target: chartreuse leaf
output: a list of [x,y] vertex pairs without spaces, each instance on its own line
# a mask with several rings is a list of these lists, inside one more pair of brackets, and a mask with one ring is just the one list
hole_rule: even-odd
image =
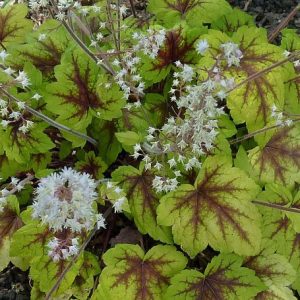
[[260,217],[255,206],[249,201],[255,198],[260,188],[240,169],[232,167],[228,160],[222,156],[208,157],[205,161],[194,185],[186,184],[181,185],[174,191],[169,193],[161,198],[157,211],[159,224],[167,226],[172,226],[172,230],[175,243],[179,244],[191,257],[195,256],[209,245],[217,250],[224,251],[233,251],[241,255],[253,255],[257,254],[260,248]]
[[238,28],[242,26],[255,27],[255,23],[253,17],[238,8],[233,8],[231,12],[225,14],[212,23],[211,28],[219,30],[229,35],[231,35],[238,30]]
[[[70,38],[64,27],[59,25],[60,23],[55,20],[46,20],[38,29],[29,34],[26,38],[27,43],[25,43],[16,48],[12,49],[11,53],[11,57],[8,57],[8,62],[12,65],[23,65],[27,61],[31,62],[34,66],[42,72],[45,77],[50,79],[54,77],[54,67],[60,64],[61,57],[65,50],[73,44],[70,40]],[[42,34],[45,38],[41,39]]]
[[25,18],[28,12],[28,7],[24,4],[17,4],[13,5],[5,7],[7,8],[0,9],[0,45],[2,48],[17,43],[22,42],[26,38],[26,34],[32,29],[33,25],[32,21]]
[[43,131],[49,126],[46,124],[40,123],[36,121],[32,128],[26,133],[19,132],[19,128],[22,124],[22,122],[16,122],[9,126],[4,130],[0,129],[0,133],[2,138],[3,149],[5,150],[6,155],[9,160],[14,160],[21,164],[29,162],[31,154],[35,154],[46,153],[55,146],[51,140]]
[[268,290],[261,292],[255,297],[255,300],[295,300],[297,299],[294,295],[292,290],[286,287],[283,287],[271,286]]
[[[246,122],[248,131],[254,131],[274,122],[271,116],[271,108],[274,104],[281,110],[284,104],[284,90],[285,72],[283,67],[278,67],[246,83],[230,92],[227,98],[227,106],[230,110],[230,113],[235,123],[238,124]],[[238,29],[232,36],[231,39],[218,31],[212,30],[206,35],[200,37],[206,39],[212,48],[206,53],[207,57],[201,59],[199,65],[206,64],[210,61],[210,64],[214,63],[214,60],[219,53],[221,44],[230,40],[238,45],[243,54],[239,66],[232,66],[227,68],[226,76],[234,78],[236,83],[239,83],[276,62],[283,59],[283,50],[276,46],[268,44],[265,30],[243,26]],[[258,135],[254,138],[261,144],[272,135],[269,131],[264,134]]]
[[282,183],[286,185],[292,185],[295,181],[299,182],[300,178],[300,127],[296,125],[291,127],[286,127],[278,130],[264,146],[258,146],[249,151],[249,158],[254,170],[259,177],[261,182],[265,183],[269,183],[273,182]]
[[84,261],[81,266],[79,272],[79,273],[75,278],[72,288],[72,292],[73,296],[77,297],[77,299],[89,299],[89,294],[94,285],[94,276],[100,273],[100,268],[99,264],[98,257],[91,253],[86,251],[85,253],[84,251]]
[[85,154],[85,156],[84,161],[78,161],[75,165],[75,167],[78,171],[83,172],[90,174],[93,178],[98,179],[103,178],[103,174],[107,168],[107,166],[103,160],[99,157],[96,156],[94,152],[91,151]]
[[[55,67],[55,75],[57,82],[52,83],[47,86],[48,95],[46,96],[47,108],[53,113],[58,115],[57,121],[66,125],[76,130],[85,132],[87,127],[91,122],[93,115],[99,115],[101,119],[109,120],[121,116],[121,109],[126,102],[122,99],[122,93],[114,82],[109,89],[105,88],[105,83],[109,83],[109,78],[105,75],[100,73],[100,68],[79,49],[71,50],[64,53],[61,60],[61,64]],[[66,133],[65,135],[68,140],[76,143],[76,145],[81,145],[83,141]]]
[[172,246],[158,245],[153,247],[145,254],[143,250],[137,245],[125,244],[118,244],[113,248],[108,250],[103,256],[103,260],[106,265],[101,274],[99,285],[92,298],[93,300],[102,299],[113,300],[113,299],[136,300],[157,300],[161,299],[170,281],[170,278],[180,271],[186,266],[187,260],[184,255]]
[[253,299],[261,291],[265,289],[263,282],[256,276],[254,271],[241,266],[242,262],[241,258],[232,254],[221,254],[213,258],[206,268],[204,274],[196,270],[184,270],[182,271],[171,279],[171,284],[168,289],[164,299],[169,300],[192,300],[197,299],[214,300],[218,299],[222,300]]
[[196,26],[202,25],[204,23],[210,23],[218,18],[222,15],[227,13],[230,11],[230,7],[226,1],[222,0],[212,0],[208,1],[202,0],[150,0],[148,7],[148,11],[156,16],[157,20],[161,22],[164,26],[170,27],[181,22],[181,21],[186,20],[190,24]]
[[[267,208],[260,208],[263,215],[262,231],[264,239],[273,241],[267,246],[275,252],[283,256],[287,259],[297,273],[296,280],[293,287],[299,289],[300,288],[298,280],[300,273],[300,234],[295,229],[295,224],[290,217],[291,213],[286,211],[265,207]],[[293,207],[293,198],[291,192],[286,187],[273,184],[268,184],[263,192],[258,197],[259,200],[264,201],[268,204],[273,204],[285,207]],[[286,278],[285,280],[290,280],[290,278]]]
[[[34,281],[39,283],[39,287],[40,291],[45,292],[49,291],[54,285],[61,274],[68,264],[69,262],[65,260],[61,260],[57,263],[53,262],[51,258],[47,255],[36,257],[31,261],[30,276]],[[58,289],[55,293],[56,296],[63,293],[70,288],[76,277],[79,273],[80,268],[83,262],[83,257],[84,256],[80,255],[76,262],[72,266],[66,274],[60,284]]]
[[112,173],[112,177],[113,181],[118,182],[126,192],[126,195],[129,202],[129,206],[136,225],[141,233],[145,234],[147,233],[153,238],[168,243],[172,243],[171,231],[166,227],[157,224],[157,218],[156,209],[159,203],[159,197],[152,188],[152,180],[154,179],[154,175],[148,171],[135,169],[134,167],[130,166],[123,167],[120,167]]

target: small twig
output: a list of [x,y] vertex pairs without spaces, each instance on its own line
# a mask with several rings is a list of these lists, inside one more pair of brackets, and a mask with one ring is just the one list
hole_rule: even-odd
[[[62,281],[67,273],[75,263],[90,241],[94,235],[99,229],[97,229],[97,224],[92,231],[90,233],[80,248],[78,252],[72,259],[66,267],[62,272],[54,285],[47,294],[45,298],[45,300],[49,300],[52,295],[59,287]],[[110,207],[104,212],[103,216],[105,219],[109,216],[112,211],[112,207]]]
[[244,6],[243,10],[246,11],[247,11],[249,6],[252,2],[252,0],[247,0]]
[[299,213],[300,215],[300,209],[291,207],[286,207],[278,204],[270,203],[262,201],[256,200],[252,200],[251,202],[255,204],[267,207],[274,208],[279,210],[291,212],[295,213]]
[[290,60],[296,58],[300,55],[300,51],[296,51],[292,53],[286,58],[273,64],[266,68],[258,72],[251,75],[244,80],[237,84],[231,89],[227,91],[229,93],[233,91],[243,85],[260,77],[266,73],[267,73],[280,66],[286,63],[287,62],[292,61]]
[[[26,104],[25,103],[25,108],[28,112],[37,117],[41,119],[50,125],[60,130],[67,132],[71,134],[87,141],[96,146],[98,144],[96,140],[80,132],[74,130],[66,126],[55,121],[42,113],[38,111],[37,111]],[[3,88],[0,85],[0,91],[5,95],[15,102],[19,102],[21,100],[19,100],[14,96],[9,93]]]
[[[238,143],[251,138],[254,137],[254,136],[265,132],[283,126],[280,124],[276,125],[274,125],[266,127],[264,127],[260,129],[247,134],[242,136],[242,137],[237,138],[233,139],[230,141],[229,142],[231,145],[234,144]],[[300,118],[296,118],[298,119],[293,119],[293,122],[299,122],[300,120]]]
[[282,30],[283,29],[287,26],[290,21],[294,18],[300,8],[300,4],[299,4],[281,21],[279,24],[269,35],[268,38],[269,42],[273,42],[274,40]]

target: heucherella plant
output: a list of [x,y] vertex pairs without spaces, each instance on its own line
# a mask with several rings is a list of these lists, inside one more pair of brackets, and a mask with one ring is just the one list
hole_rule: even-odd
[[150,0],[144,13],[137,12],[133,2],[122,4],[118,1],[31,0],[23,3],[0,2],[0,271],[15,267],[27,272],[31,299],[155,300],[216,299],[270,299],[293,300],[300,296],[300,196],[299,192],[300,174],[300,38],[295,30],[285,28],[286,20],[268,34],[265,29],[256,27],[253,18],[245,12],[231,7],[226,0]]

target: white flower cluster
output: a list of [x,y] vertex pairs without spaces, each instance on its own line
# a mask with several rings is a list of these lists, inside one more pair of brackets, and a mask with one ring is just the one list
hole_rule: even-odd
[[[137,72],[137,65],[140,61],[140,58],[136,56],[132,53],[128,52],[122,58],[122,60],[115,59],[112,64],[119,69],[115,76],[116,83],[119,85],[124,94],[124,99],[128,100],[133,88],[137,96],[142,95],[144,88],[145,84],[142,80],[141,76]],[[129,110],[132,106],[139,107],[141,104],[139,100],[134,103],[126,105]]]
[[54,173],[45,178],[41,179],[35,193],[36,193],[33,204],[33,211],[32,215],[34,218],[38,218],[51,229],[55,231],[60,231],[66,229],[79,233],[83,230],[90,231],[97,222],[98,226],[105,223],[103,223],[102,216],[99,216],[95,211],[93,204],[97,197],[96,186],[97,188],[97,182],[92,179],[87,173],[80,173],[70,168],[65,168],[59,173]]
[[2,120],[1,120],[0,124],[3,129],[7,128],[9,124],[12,124],[18,122],[18,131],[24,134],[26,134],[32,128],[34,124],[32,121],[28,120],[25,119],[23,113],[26,107],[25,102],[21,101],[17,101],[14,106],[13,104],[5,100],[0,98],[0,115]]
[[[220,69],[215,67],[210,74],[212,75],[207,80],[193,84],[195,73],[191,66],[175,62],[180,71],[174,73],[174,78],[172,86],[170,90],[170,100],[175,103],[177,108],[176,115],[168,118],[165,123],[160,129],[149,127],[145,144],[135,144],[133,156],[136,159],[141,157],[146,170],[154,168],[157,175],[153,181],[153,186],[157,192],[167,192],[175,189],[178,184],[178,178],[183,174],[178,170],[184,170],[187,172],[193,169],[201,167],[200,157],[212,151],[214,147],[215,140],[218,134],[218,117],[224,113],[218,102],[226,96],[226,90],[230,89],[234,84],[233,79],[222,78]],[[166,168],[173,173],[174,177],[167,177],[162,174],[167,173]]]
[[220,48],[223,50],[225,59],[226,59],[228,66],[231,67],[232,65],[237,66],[241,65],[240,64],[240,61],[243,56],[242,52],[239,48],[238,45],[232,42],[229,42],[221,44]]
[[49,250],[48,254],[52,259],[55,263],[61,260],[67,260],[68,258],[78,254],[79,250],[78,243],[78,238],[59,239],[55,237],[47,244]]
[[134,47],[134,51],[141,51],[146,55],[153,59],[157,57],[160,48],[164,43],[166,36],[166,32],[164,29],[156,30],[152,29],[148,29],[146,34],[136,32],[132,35],[133,39],[137,41],[137,43]]
[[274,118],[277,126],[290,126],[294,123],[293,122],[291,119],[285,118],[283,112],[280,111],[276,106],[277,105],[273,105],[271,109],[271,117]]

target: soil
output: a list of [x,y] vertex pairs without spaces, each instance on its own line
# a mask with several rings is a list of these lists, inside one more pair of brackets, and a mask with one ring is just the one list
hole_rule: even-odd
[[[296,0],[228,0],[232,6],[237,6],[254,16],[257,25],[266,28],[270,31],[276,27],[284,17],[286,17],[291,10],[298,4]],[[30,300],[30,284],[28,274],[28,272],[24,272],[10,264],[7,268],[0,273],[0,300]],[[296,28],[300,33],[300,11],[290,22],[288,28]],[[135,0],[136,11],[143,14],[147,1],[143,0]],[[138,233],[131,234],[133,239],[139,238]],[[122,234],[116,237],[116,240],[122,238]]]

